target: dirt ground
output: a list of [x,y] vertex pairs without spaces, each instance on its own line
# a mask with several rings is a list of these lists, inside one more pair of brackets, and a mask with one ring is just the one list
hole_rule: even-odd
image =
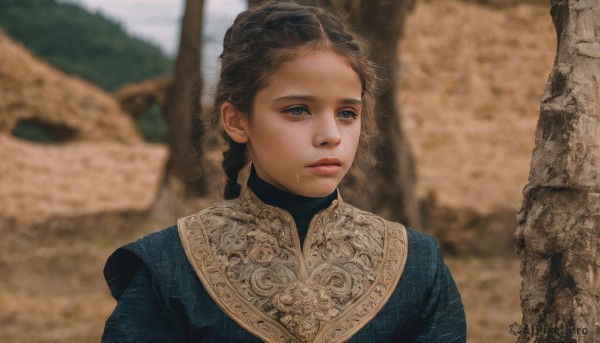
[[[175,192],[165,188],[151,213],[125,213],[67,220],[56,220],[42,226],[26,226],[7,222],[0,224],[0,274],[2,278],[0,285],[0,342],[96,342],[100,339],[104,322],[111,312],[115,304],[103,279],[102,272],[103,264],[110,253],[120,246],[150,232],[172,225],[177,217],[197,211],[208,204],[210,200],[182,203]],[[514,342],[515,338],[508,331],[508,325],[521,319],[518,298],[520,279],[518,272],[519,262],[515,259],[498,258],[452,257],[447,256],[446,261],[459,287],[466,309],[469,342]]]

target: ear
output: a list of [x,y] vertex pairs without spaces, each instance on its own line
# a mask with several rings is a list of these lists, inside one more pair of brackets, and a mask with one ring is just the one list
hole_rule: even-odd
[[247,135],[248,121],[247,114],[240,111],[231,103],[226,101],[221,106],[220,112],[221,116],[221,122],[225,131],[230,138],[237,143],[241,143],[242,144],[248,142],[248,133]]

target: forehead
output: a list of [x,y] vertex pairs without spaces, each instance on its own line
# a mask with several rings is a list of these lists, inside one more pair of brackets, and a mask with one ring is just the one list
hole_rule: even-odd
[[351,96],[361,99],[362,86],[360,78],[358,74],[353,68],[347,58],[329,49],[313,49],[305,48],[296,53],[292,58],[285,62],[276,70],[266,76],[266,83],[263,90],[269,90],[276,93],[287,93],[292,92],[308,93],[312,94],[317,93],[342,93],[346,97]]

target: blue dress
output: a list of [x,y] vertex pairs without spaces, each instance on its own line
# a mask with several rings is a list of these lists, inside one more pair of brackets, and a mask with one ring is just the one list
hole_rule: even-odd
[[[117,305],[106,323],[102,338],[102,342],[261,342],[259,338],[250,332],[229,316],[213,298],[214,292],[208,292],[198,275],[180,237],[177,225],[149,235],[114,252],[107,261],[104,272],[106,280]],[[466,342],[466,327],[464,310],[457,287],[444,262],[437,241],[428,235],[405,228],[406,254],[404,268],[388,299],[374,316],[346,341],[353,342],[364,342],[451,343]],[[251,175],[250,187],[259,195],[267,193],[272,195],[278,192]],[[296,198],[291,201],[298,208],[310,208],[301,204],[300,199]],[[311,207],[312,214],[328,204]],[[294,220],[302,222],[297,216],[304,215],[295,213]],[[282,199],[289,196],[282,194],[276,199]],[[336,195],[328,197],[329,204]],[[305,228],[299,228],[301,237]]]
[[[118,249],[108,260],[105,269],[105,276],[113,297],[119,302],[106,323],[101,342],[261,342],[223,313],[206,292],[193,270],[182,248],[177,228],[173,226]],[[350,342],[396,342],[449,343],[466,341],[466,326],[463,306],[457,288],[444,262],[436,241],[431,237],[408,228],[408,256],[403,274],[391,298],[373,320],[351,338]]]

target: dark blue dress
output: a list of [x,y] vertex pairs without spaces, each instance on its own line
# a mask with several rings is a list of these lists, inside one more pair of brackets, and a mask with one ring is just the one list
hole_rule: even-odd
[[[120,248],[108,259],[104,272],[106,280],[113,296],[118,302],[116,308],[107,321],[102,339],[103,342],[259,342],[261,341],[225,314],[204,288],[188,259],[181,242],[177,227],[173,226]],[[348,341],[355,342],[459,343],[466,341],[466,326],[463,306],[456,285],[443,261],[441,252],[434,238],[406,227],[408,245],[406,263],[398,283],[390,298],[378,314]],[[329,206],[337,196],[337,190],[327,197],[319,198],[308,198],[286,192],[260,179],[252,167],[248,182],[248,186],[262,202],[286,210],[294,217],[301,243],[307,235],[309,223],[316,213]]]
[[[206,292],[191,266],[182,247],[176,225],[118,249],[108,260],[104,271],[111,293],[118,302],[116,308],[107,321],[102,339],[103,342],[261,342],[257,338],[241,327],[224,313]],[[406,342],[449,343],[466,341],[466,328],[464,310],[456,285],[443,261],[440,249],[432,237],[407,228],[408,246],[408,255],[405,268],[396,289],[387,303],[371,322],[353,336],[350,342]]]

